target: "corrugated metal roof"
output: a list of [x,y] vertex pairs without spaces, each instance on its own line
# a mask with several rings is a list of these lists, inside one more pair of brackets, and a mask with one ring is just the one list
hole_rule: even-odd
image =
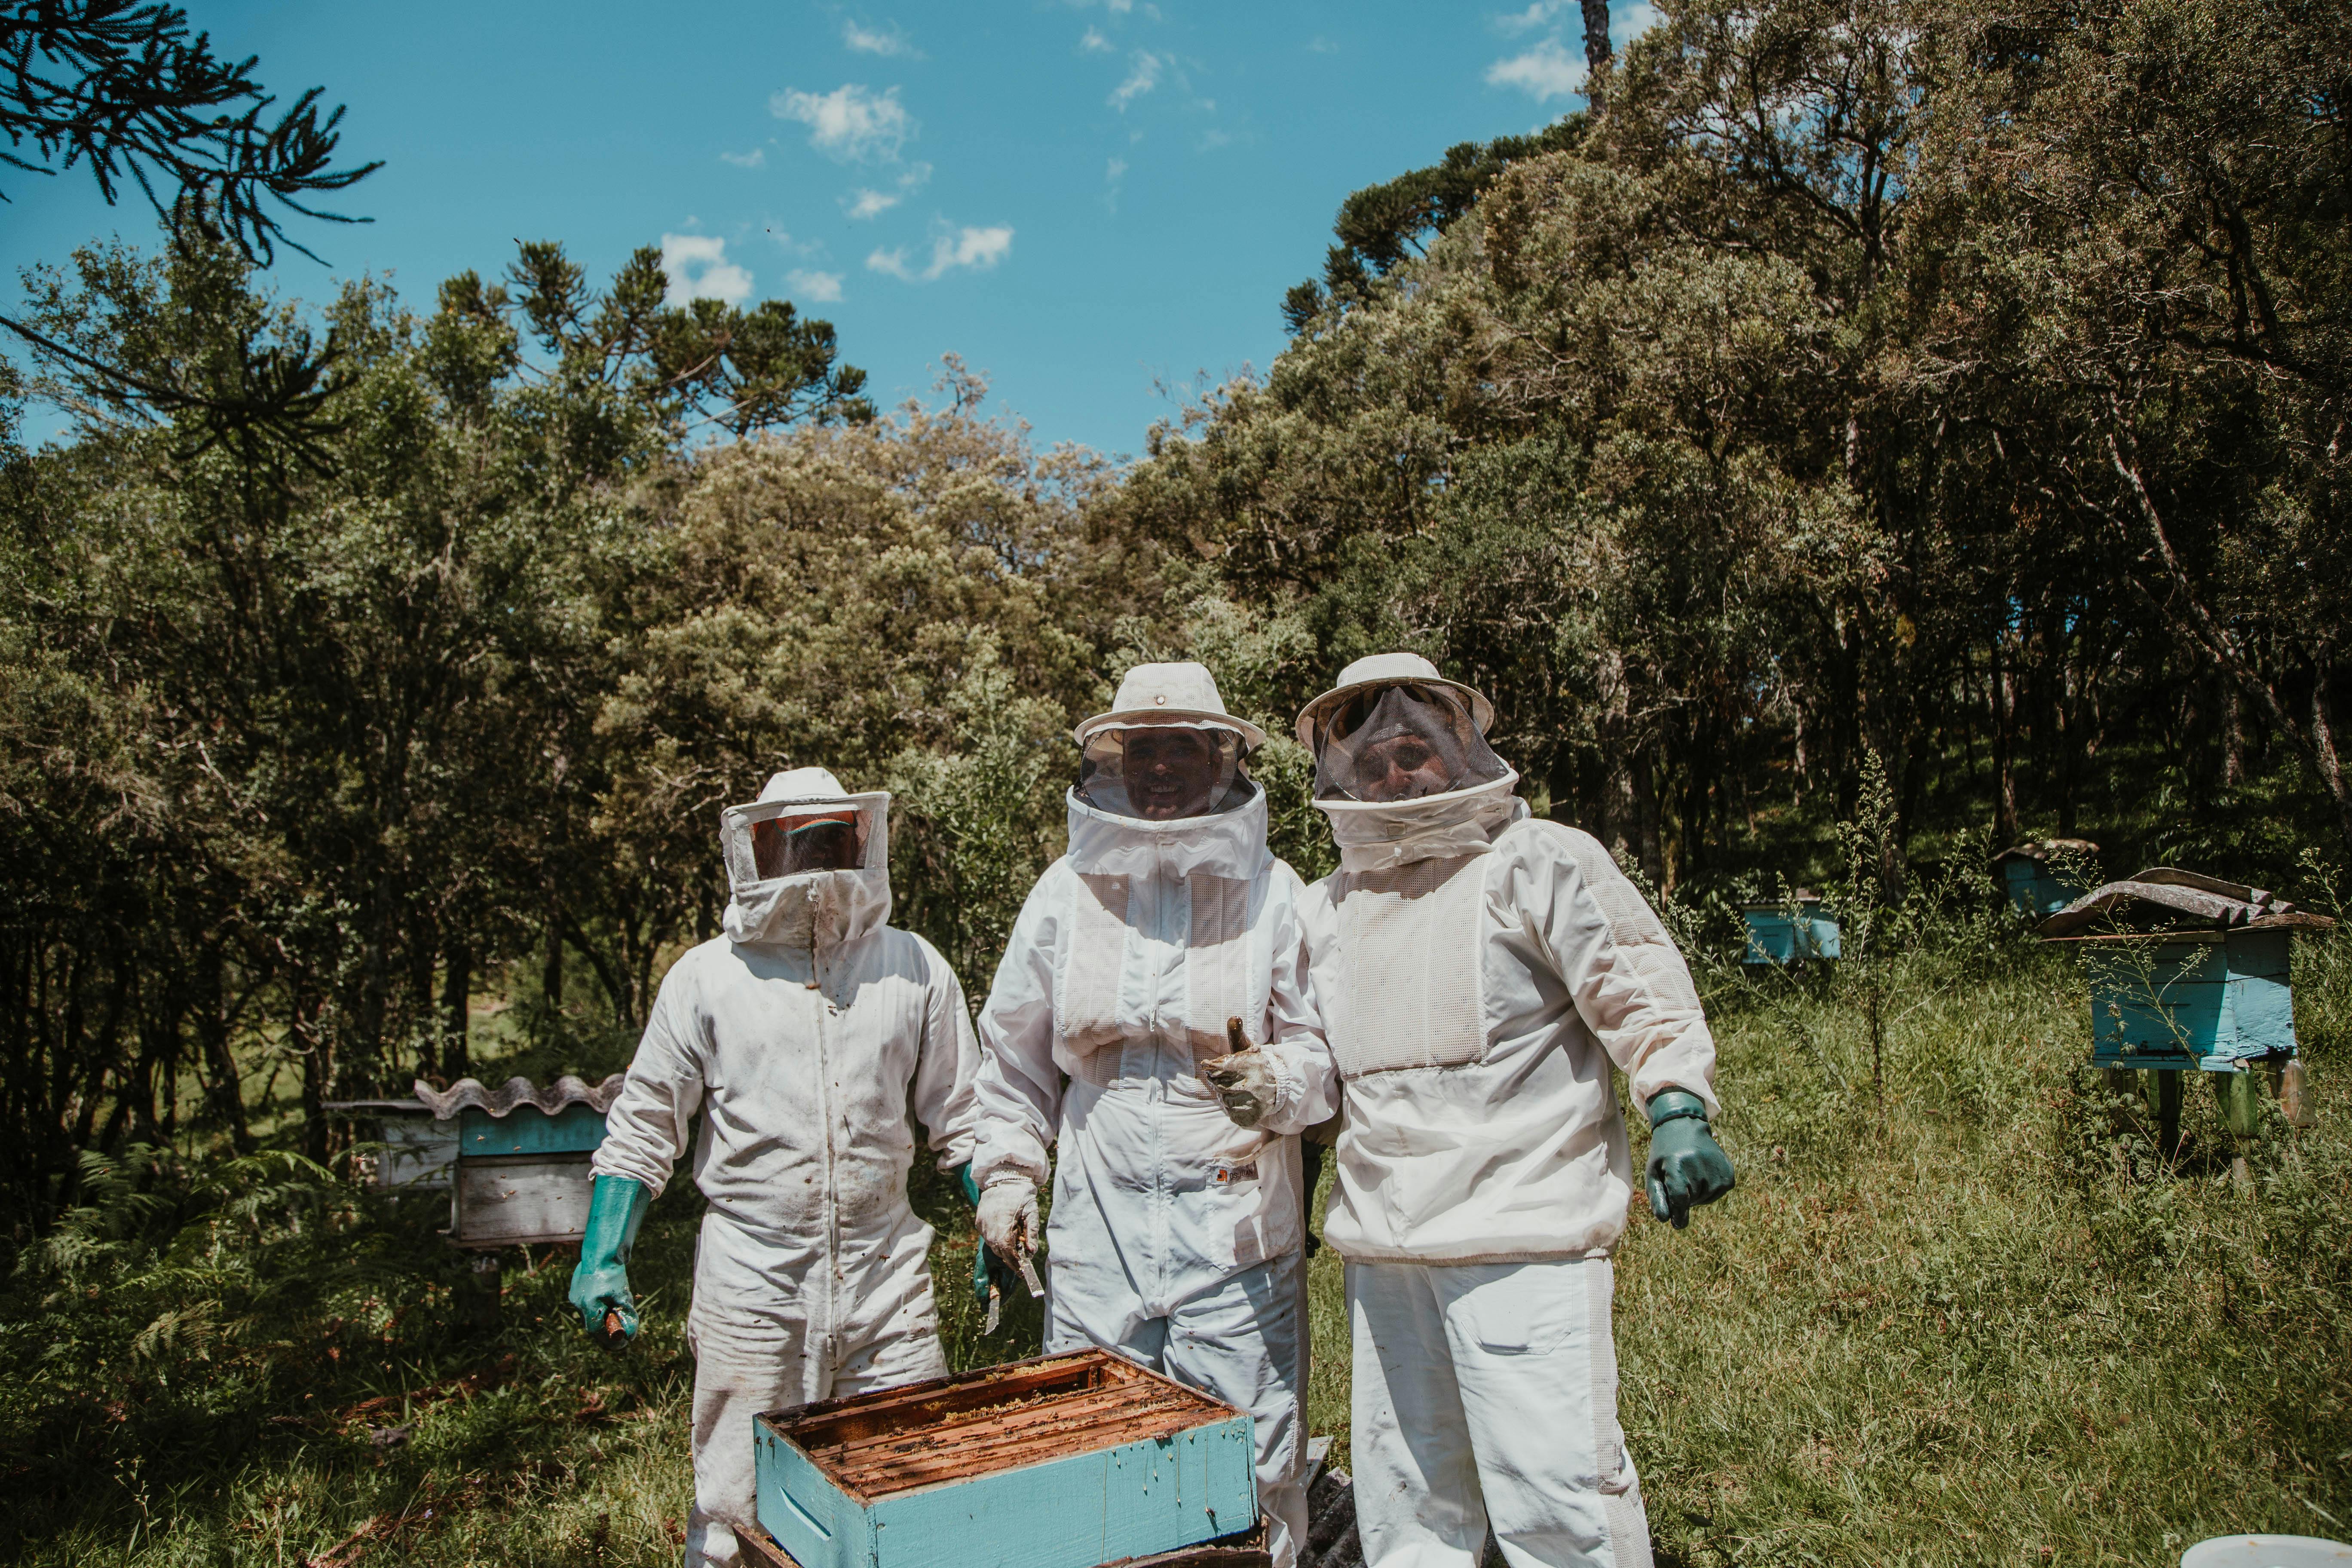
[[436,1090],[421,1079],[413,1085],[418,1101],[438,1120],[454,1117],[464,1109],[479,1109],[495,1118],[502,1118],[527,1103],[551,1116],[573,1103],[586,1103],[601,1114],[608,1110],[625,1080],[625,1074],[614,1073],[593,1087],[575,1076],[566,1075],[546,1089],[536,1088],[525,1077],[512,1077],[494,1091],[474,1078],[466,1078],[445,1090]]
[[2326,929],[2336,923],[2331,919],[2298,910],[2269,891],[2173,868],[2158,867],[2144,869],[2132,878],[2101,886],[2043,921],[2038,930],[2044,938],[2063,938],[2099,925],[2122,925],[2127,921],[2142,929],[2230,929],[2284,926]]

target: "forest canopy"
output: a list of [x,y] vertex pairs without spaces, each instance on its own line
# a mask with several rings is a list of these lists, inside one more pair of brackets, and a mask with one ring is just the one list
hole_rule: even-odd
[[[2352,175],[2342,9],[2140,0],[2115,8],[1690,1],[1598,68],[1595,113],[1450,154],[1348,200],[1320,281],[1274,300],[1294,335],[1266,375],[1222,387],[1119,466],[987,416],[983,380],[950,359],[932,401],[877,411],[829,327],[783,302],[669,307],[651,252],[594,289],[556,244],[529,244],[413,300],[367,279],[309,305],[281,298],[223,228],[177,223],[154,253],[96,246],[29,278],[32,379],[6,374],[0,488],[0,1207],[21,1241],[75,1202],[85,1152],[287,1143],[321,1158],[344,1136],[325,1103],[475,1069],[474,1005],[496,997],[531,1071],[617,1067],[668,958],[717,926],[716,812],[796,763],[894,792],[898,907],[982,991],[1020,897],[1057,847],[1070,726],[1137,658],[1199,657],[1274,734],[1348,658],[1409,646],[1496,698],[1500,749],[1539,809],[1590,828],[1677,901],[1812,877],[1875,757],[1900,824],[1886,879],[2040,832],[2097,837],[2118,872],[2157,857],[2280,886],[2305,845],[2345,850],[2352,800],[2336,735],[2347,603],[2345,416],[2352,360]],[[1276,801],[1276,848],[1311,875],[1328,861],[1295,747],[1277,740],[1257,763]],[[295,419],[223,426],[215,412],[270,365],[310,367]],[[15,435],[26,398],[67,411],[69,435],[36,451]]]

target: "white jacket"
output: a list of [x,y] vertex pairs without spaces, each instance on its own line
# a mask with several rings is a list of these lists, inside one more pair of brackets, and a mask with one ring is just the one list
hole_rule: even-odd
[[1714,1046],[1685,964],[1655,916],[1596,839],[1574,828],[1528,818],[1512,774],[1488,784],[1393,805],[1321,800],[1342,849],[1342,869],[1309,887],[1301,907],[1331,1052],[1344,1084],[1344,1120],[1323,1238],[1349,1261],[1481,1264],[1605,1256],[1621,1237],[1633,1190],[1628,1140],[1611,1078],[1612,1064],[1628,1076],[1637,1106],[1669,1087],[1696,1093],[1714,1112]]
[[[911,1211],[905,1188],[919,1120],[944,1171],[970,1159],[970,1088],[979,1056],[960,983],[941,955],[919,935],[891,927],[882,796],[842,797],[871,809],[875,824],[861,868],[733,881],[723,936],[692,948],[667,971],[593,1165],[595,1174],[633,1178],[658,1194],[685,1147],[688,1123],[699,1110],[704,1120],[694,1150],[694,1179],[741,1256],[732,1260],[768,1293],[846,1287],[853,1296],[864,1271],[919,1269],[931,1233]],[[727,1303],[697,1301],[698,1311],[726,1309]],[[730,865],[747,864],[730,842]]]
[[[1295,1132],[1328,1114],[1334,1092],[1310,987],[1297,905],[1305,888],[1294,871],[1265,850],[1265,798],[1261,788],[1245,805],[1217,815],[1158,824],[1101,812],[1069,795],[1070,853],[1049,867],[1026,899],[982,1016],[974,1177],[983,1185],[1011,1175],[1044,1184],[1049,1142],[1058,1142],[1059,1171],[1047,1237],[1060,1290],[1072,1268],[1103,1265],[1132,1280],[1144,1315],[1160,1315],[1205,1286],[1304,1245]],[[1197,1063],[1224,1053],[1226,1018],[1239,1016],[1275,1069],[1274,1108],[1258,1130],[1235,1127],[1197,1073]]]

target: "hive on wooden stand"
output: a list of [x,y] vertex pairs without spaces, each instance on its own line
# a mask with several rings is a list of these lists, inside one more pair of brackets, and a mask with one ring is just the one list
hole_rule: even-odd
[[1105,1352],[1089,1349],[764,1415],[754,1422],[757,1519],[770,1539],[751,1543],[768,1563],[797,1568],[1094,1568],[1113,1563],[1173,1568],[1264,1568],[1268,1562],[1257,1509],[1251,1418],[1246,1413]]
[[517,1076],[495,1090],[468,1077],[444,1091],[418,1079],[412,1098],[331,1102],[327,1109],[374,1121],[382,1150],[374,1155],[371,1184],[377,1191],[450,1192],[449,1243],[473,1253],[476,1287],[466,1311],[478,1320],[494,1319],[500,1292],[500,1251],[513,1246],[576,1244],[583,1238],[592,1185],[590,1161],[605,1135],[605,1114],[625,1079],[615,1073],[593,1087],[568,1074],[543,1089]]
[[2266,890],[2160,866],[2098,888],[2042,921],[2039,929],[2044,940],[2079,943],[2084,957],[2092,1009],[2093,1060],[2121,1089],[2134,1071],[2144,1071],[2167,1155],[2177,1148],[2182,1072],[2210,1074],[2225,1124],[2236,1136],[2253,1136],[2261,1127],[2260,1095],[2265,1084],[2275,1091],[2289,1122],[2307,1123],[2292,1002],[2290,946],[2295,931],[2330,929],[2334,920],[2295,910]]
[[1991,858],[1992,877],[2019,912],[2036,918],[2045,917],[2063,909],[2090,890],[2099,846],[2079,838],[2055,838],[2021,843]]
[[1743,963],[1790,965],[1810,961],[1841,957],[1841,931],[1835,921],[1823,914],[1819,895],[1800,888],[1783,900],[1749,902],[1741,906],[1748,936]]

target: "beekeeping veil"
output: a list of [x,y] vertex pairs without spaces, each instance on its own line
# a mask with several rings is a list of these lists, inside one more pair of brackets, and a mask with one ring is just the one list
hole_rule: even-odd
[[1476,852],[1502,827],[1528,812],[1514,792],[1518,775],[1492,751],[1485,736],[1494,716],[1491,703],[1474,689],[1441,677],[1431,662],[1418,655],[1395,652],[1360,659],[1344,668],[1337,685],[1309,703],[1297,719],[1297,735],[1316,757],[1315,805],[1329,817],[1344,869],[1363,870],[1442,855]]
[[727,807],[722,813],[721,841],[730,895],[723,923],[728,936],[738,942],[768,942],[796,946],[830,946],[887,924],[892,904],[887,872],[887,793],[847,794],[826,769],[808,766],[772,776],[755,803]]
[[1139,664],[1124,677],[1112,710],[1086,720],[1073,731],[1082,749],[1076,795],[1085,804],[1101,812],[1149,821],[1178,820],[1225,812],[1247,802],[1255,793],[1245,768],[1247,753],[1265,742],[1264,731],[1227,713],[1210,671],[1197,662]]

